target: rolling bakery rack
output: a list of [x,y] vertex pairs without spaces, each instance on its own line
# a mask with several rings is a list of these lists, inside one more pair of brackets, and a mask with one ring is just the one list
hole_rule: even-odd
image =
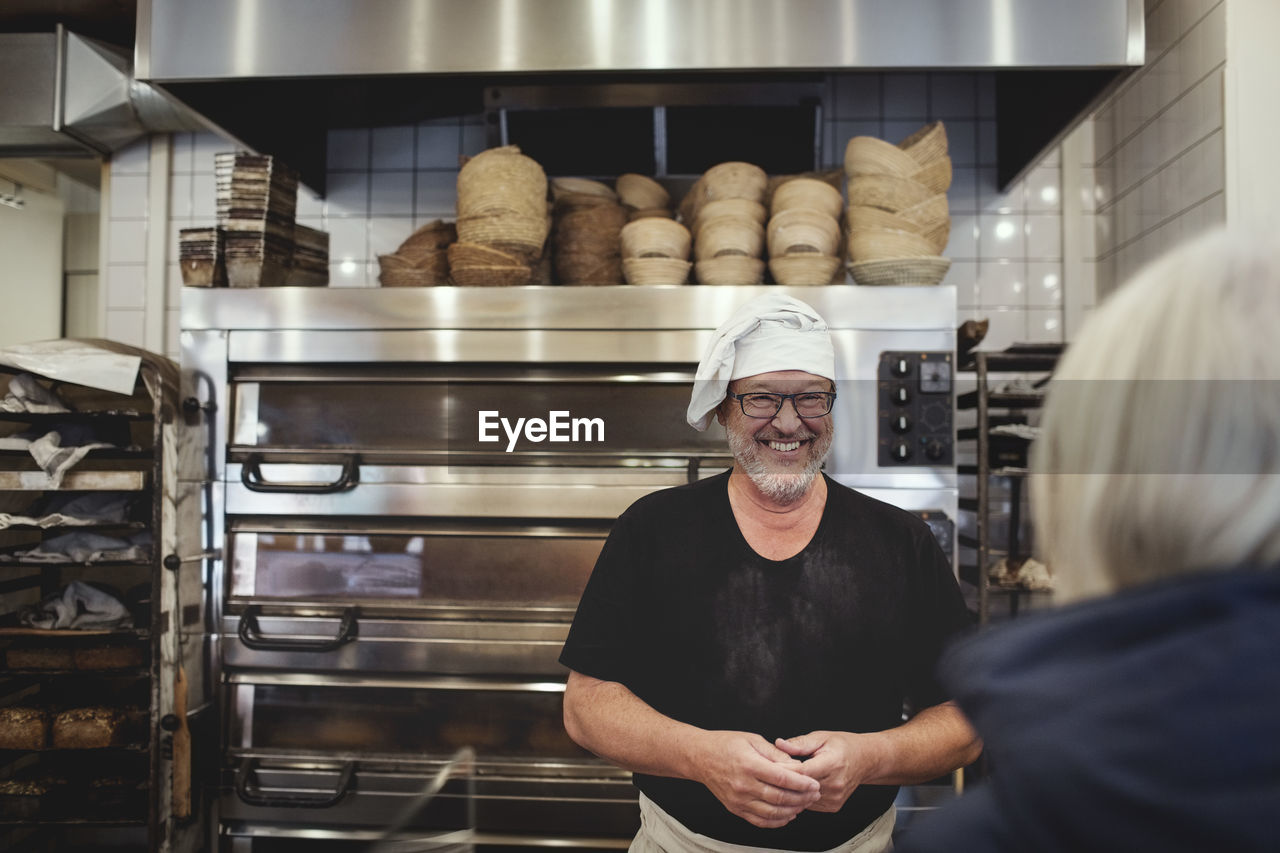
[[[50,476],[24,449],[0,449],[0,710],[6,725],[0,740],[0,848],[15,851],[183,851],[200,849],[205,795],[197,756],[193,758],[192,733],[212,724],[203,671],[203,556],[182,557],[200,548],[180,541],[178,516],[193,512],[200,501],[178,495],[176,421],[200,417],[200,411],[181,411],[176,364],[157,355],[129,349],[141,359],[132,394],[121,394],[39,377],[35,380],[58,396],[71,412],[0,411],[0,436],[59,434],[64,445],[100,440],[112,446],[94,448],[74,464]],[[107,591],[128,609],[133,624],[97,629],[31,627],[18,614],[67,591],[75,583]],[[97,496],[120,508],[99,516],[47,510],[75,499]],[[0,388],[6,388],[25,371],[0,366]],[[81,537],[58,557],[49,556],[70,536]]]
[[[1034,597],[1047,594],[1017,582],[993,584],[990,571],[993,558],[1002,557],[1012,568],[1029,556],[1028,531],[1023,521],[1024,484],[1028,473],[1028,457],[1035,430],[1028,416],[1044,404],[1043,386],[1063,350],[1062,344],[1014,344],[1002,351],[974,351],[961,361],[959,371],[975,373],[976,389],[957,396],[957,408],[976,410],[975,426],[957,429],[957,441],[973,443],[976,463],[957,465],[957,474],[972,476],[976,483],[975,492],[959,497],[960,511],[974,513],[976,536],[959,535],[959,545],[975,554],[975,563],[960,562],[961,577],[974,585],[978,592],[978,619],[983,625],[991,620],[993,596],[1008,599],[1008,617],[1016,616],[1022,604],[1035,604]],[[1008,501],[1006,530],[997,531],[995,504]],[[1024,374],[1023,381],[996,386],[994,377],[1009,374]]]

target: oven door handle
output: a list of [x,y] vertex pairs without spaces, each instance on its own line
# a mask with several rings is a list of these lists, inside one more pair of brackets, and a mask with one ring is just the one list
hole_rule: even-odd
[[253,453],[246,458],[241,467],[241,482],[249,491],[271,493],[330,494],[348,490],[355,487],[359,482],[359,457],[356,453],[343,458],[341,471],[337,480],[330,482],[297,483],[291,482],[269,482],[262,476],[261,467],[264,460],[262,454]]
[[258,621],[259,605],[249,605],[241,615],[238,627],[238,635],[240,640],[246,647],[256,651],[312,652],[329,652],[337,649],[356,638],[358,631],[357,608],[349,607],[344,609],[339,626],[337,636],[331,639],[317,639],[271,638],[262,635]]
[[348,761],[343,764],[336,788],[333,792],[325,791],[315,795],[297,794],[264,794],[256,786],[256,770],[259,762],[258,758],[245,758],[236,772],[235,791],[238,798],[247,805],[266,808],[300,808],[317,809],[334,807],[351,792],[354,786],[355,763]]

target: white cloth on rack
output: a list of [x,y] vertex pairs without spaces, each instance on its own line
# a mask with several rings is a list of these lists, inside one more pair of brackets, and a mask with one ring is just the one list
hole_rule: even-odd
[[113,561],[132,561],[149,559],[151,552],[151,536],[149,531],[142,531],[128,540],[89,532],[81,531],[66,534],[48,539],[32,550],[13,552],[13,557],[28,562],[55,563],[89,563]]
[[10,380],[7,394],[0,402],[0,411],[11,412],[50,413],[65,413],[71,411],[54,391],[41,384],[33,374],[23,373],[15,376]]
[[95,629],[100,630],[133,627],[133,619],[126,607],[115,597],[82,581],[72,581],[58,594],[48,597],[37,606],[24,611],[20,618],[23,624],[32,627],[46,629]]
[[51,500],[44,503],[41,512],[29,515],[0,513],[0,530],[21,524],[46,528],[57,526],[84,526],[121,523],[127,519],[129,505],[134,496],[127,493],[107,492],[97,492],[85,494],[56,493]]

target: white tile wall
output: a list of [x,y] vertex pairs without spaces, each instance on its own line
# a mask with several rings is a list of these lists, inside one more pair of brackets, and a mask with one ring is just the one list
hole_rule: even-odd
[[1090,240],[1076,248],[1095,264],[1098,297],[1106,295],[1145,263],[1187,237],[1226,219],[1222,201],[1225,186],[1223,70],[1226,61],[1225,0],[1164,0],[1147,6],[1147,64],[1130,78],[1093,116],[1093,160],[1088,174],[1094,189],[1080,188],[1096,218]]

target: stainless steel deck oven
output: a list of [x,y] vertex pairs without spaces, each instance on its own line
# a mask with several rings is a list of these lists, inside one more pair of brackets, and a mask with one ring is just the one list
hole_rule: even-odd
[[[584,583],[615,516],[645,493],[720,472],[730,463],[720,427],[698,434],[683,422],[693,371],[712,328],[762,288],[712,287],[501,288],[185,290],[182,314],[184,369],[214,412],[217,433],[209,524],[223,557],[214,575],[211,605],[220,616],[215,652],[224,718],[219,832],[226,850],[346,849],[377,837],[449,756],[463,746],[477,752],[469,783],[449,786],[408,824],[429,832],[473,824],[482,847],[624,848],[639,819],[628,776],[579,749],[563,732],[560,707],[566,673],[555,661]],[[956,508],[950,370],[954,347],[954,289],[826,287],[790,289],[823,313],[833,328],[840,366],[837,439],[827,470],[842,482],[929,517],[943,533]]]

